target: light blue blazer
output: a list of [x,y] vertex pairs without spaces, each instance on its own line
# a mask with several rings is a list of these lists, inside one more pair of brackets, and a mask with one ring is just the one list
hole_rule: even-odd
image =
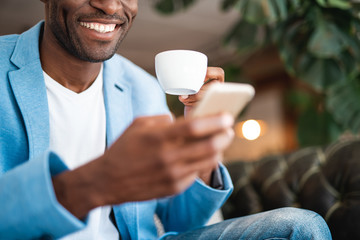
[[[12,35],[0,37],[0,207],[0,239],[35,239],[46,235],[57,238],[82,229],[86,226],[86,222],[79,220],[58,203],[52,186],[51,177],[68,169],[61,159],[49,150],[49,122],[47,98],[39,54],[39,38],[43,25],[42,21],[30,30],[20,35]],[[221,166],[224,184],[224,190],[215,190],[205,185],[199,180],[195,181],[193,185],[182,194],[166,198],[142,202],[131,202],[113,207],[117,226],[121,234],[122,239],[154,239],[158,238],[153,218],[155,213],[159,216],[168,235],[203,226],[216,210],[222,205],[229,195],[232,189],[231,181],[225,168]],[[107,145],[109,146],[127,127],[138,116],[162,114],[168,114],[165,97],[158,85],[157,81],[150,75],[119,55],[115,56],[104,63],[104,85],[107,125]]]

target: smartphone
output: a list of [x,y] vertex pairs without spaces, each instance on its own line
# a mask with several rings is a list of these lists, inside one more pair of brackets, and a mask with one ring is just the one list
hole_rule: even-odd
[[205,92],[203,97],[194,108],[191,114],[193,118],[217,114],[223,112],[227,112],[233,115],[234,118],[236,118],[246,105],[251,101],[255,94],[255,90],[250,84],[238,83],[212,83],[209,87]]

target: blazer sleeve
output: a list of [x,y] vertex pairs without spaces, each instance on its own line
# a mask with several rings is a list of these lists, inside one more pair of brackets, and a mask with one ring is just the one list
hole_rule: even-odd
[[162,199],[158,201],[157,213],[163,225],[166,232],[182,232],[202,226],[204,226],[210,219],[215,212],[220,208],[230,195],[233,189],[233,186],[227,169],[221,164],[220,169],[224,186],[223,190],[214,189],[208,186],[199,179],[194,182],[191,187],[181,194],[171,197]]
[[0,177],[0,201],[1,205],[0,222],[0,239],[33,239],[47,236],[48,237],[58,238],[72,232],[77,231],[85,227],[85,223],[75,217],[58,203],[52,185],[51,177],[67,169],[63,162],[54,153],[47,152],[42,155],[28,161],[7,172]]

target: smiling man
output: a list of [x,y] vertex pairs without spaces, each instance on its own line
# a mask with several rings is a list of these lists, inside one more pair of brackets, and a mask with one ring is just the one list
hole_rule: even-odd
[[[221,163],[221,155],[233,138],[233,117],[223,114],[196,119],[182,119],[173,121],[166,105],[165,97],[156,80],[150,75],[124,58],[115,53],[129,30],[138,11],[138,0],[43,0],[45,7],[45,20],[20,35],[0,36],[0,203],[2,207],[0,217],[0,239],[120,239],[216,239],[220,238],[229,239],[252,238],[327,239],[332,238],[323,219],[314,212],[296,209],[281,209],[243,218],[226,221],[207,227],[203,227],[215,211],[219,209],[232,191],[232,185],[227,171]],[[224,72],[219,68],[208,68],[206,80],[224,81]],[[196,94],[182,100],[188,112],[200,96]],[[160,218],[166,233],[158,237],[154,218],[155,214]]]

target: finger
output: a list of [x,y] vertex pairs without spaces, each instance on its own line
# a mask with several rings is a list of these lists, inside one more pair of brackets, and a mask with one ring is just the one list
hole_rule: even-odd
[[195,95],[189,95],[188,98],[185,99],[180,96],[179,99],[179,101],[183,103],[186,106],[191,106],[195,104],[195,103],[199,101],[199,96]]
[[[181,171],[182,168],[187,167],[184,165],[190,165],[196,162],[202,161],[205,159],[213,159],[217,156],[222,155],[223,152],[230,144],[234,135],[232,129],[230,129],[220,133],[213,137],[209,138],[204,138],[200,140],[196,141],[192,141],[177,145],[177,146],[170,149],[165,150],[157,160],[159,161],[148,161],[144,163],[147,166],[139,169],[138,170],[138,179],[143,178],[141,177],[147,178],[148,172],[155,173],[150,177],[154,180],[157,177],[161,178],[164,174],[177,175],[176,172]],[[213,167],[217,166],[217,161],[209,162],[208,168],[212,169]],[[193,171],[197,171],[200,169],[193,169]],[[188,169],[189,171],[192,169]]]
[[[149,172],[144,174],[137,179],[138,186],[147,187],[142,191],[151,191],[157,198],[166,196],[178,193],[184,190],[194,182],[197,176],[198,169],[202,169],[200,166],[196,167],[192,167],[182,164],[172,164],[171,168],[166,169],[166,172],[162,169],[151,171],[151,176],[149,179]],[[196,164],[200,165],[199,163]]]
[[193,183],[198,176],[198,173],[202,171],[211,171],[218,166],[218,163],[213,160],[215,159],[204,158],[199,161],[188,164],[184,164],[180,165],[180,164],[175,165],[173,169],[175,171],[169,173],[168,175],[163,175],[163,178],[159,177],[156,180],[159,186],[158,191],[167,193],[167,195],[172,194],[176,194],[181,192],[185,190]]
[[193,162],[203,158],[211,158],[220,154],[222,154],[231,143],[234,137],[234,133],[232,129],[228,129],[221,132],[211,137],[205,138],[199,139],[201,140],[185,142],[183,146],[179,149],[173,151],[168,154],[172,154],[173,162],[177,161],[185,163]]
[[209,67],[208,66],[206,75],[205,80],[205,82],[214,81],[224,82],[225,80],[225,73],[223,69],[219,67]]
[[221,158],[220,154],[207,158],[199,159],[198,161],[190,163],[182,166],[178,166],[177,169],[182,169],[176,173],[178,173],[178,178],[181,179],[190,174],[197,173],[195,174],[199,177],[201,174],[206,175],[211,174],[211,172],[219,166],[219,163]]
[[172,195],[178,194],[184,191],[194,183],[197,177],[197,176],[196,172],[191,171],[189,174],[189,172],[181,177],[181,178],[174,182],[172,181],[168,181],[164,179],[156,190],[157,194],[161,197],[164,197]]
[[234,118],[230,114],[226,113],[223,113],[215,115],[200,118],[192,119],[182,119],[170,126],[169,126],[167,131],[164,131],[164,134],[169,138],[182,138],[191,139],[196,140],[194,139],[206,137],[211,135],[225,130],[232,127],[234,123]]
[[198,102],[202,97],[204,93],[208,87],[212,82],[207,82],[209,83],[204,84],[201,88],[198,93],[191,95],[183,96],[179,96],[179,101],[186,105],[192,104]]
[[[198,93],[191,95],[179,96],[179,101],[183,103],[186,106],[191,106],[193,105],[200,100],[206,91],[208,87],[212,84],[216,82],[224,82],[224,76],[210,76],[210,75],[206,78],[205,83],[201,88]],[[220,69],[222,70],[221,67]]]
[[139,117],[134,120],[134,125],[141,126],[149,127],[160,126],[168,125],[172,123],[172,117],[169,115],[158,115],[154,116],[149,116]]
[[[218,166],[219,158],[216,157],[204,158],[189,164],[185,164],[181,162],[172,165],[172,167],[167,172],[159,171],[153,171],[152,177],[150,179],[146,177],[146,173],[138,178],[138,182],[137,186],[146,186],[146,190],[144,189],[131,189],[137,196],[138,200],[145,200],[149,199],[149,190],[153,198],[163,197],[179,193],[185,190],[194,182],[197,177],[199,172],[211,171]],[[141,191],[144,194],[141,197]]]
[[[169,180],[169,178],[165,178],[157,175],[153,175],[153,178],[146,178],[138,179],[137,184],[132,184],[126,185],[128,193],[130,192],[132,202],[133,201],[140,201],[147,200],[155,198],[160,198],[176,194],[181,192],[185,190],[194,182],[197,176],[196,172],[188,172],[188,173],[179,178],[175,180]],[[114,202],[114,204],[119,202]]]

